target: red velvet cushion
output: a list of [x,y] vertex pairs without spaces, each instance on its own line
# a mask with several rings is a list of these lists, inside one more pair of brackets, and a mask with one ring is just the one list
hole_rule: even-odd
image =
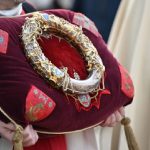
[[[24,125],[29,123],[33,124],[36,129],[45,131],[56,132],[65,132],[83,129],[99,123],[102,121],[118,108],[131,102],[133,95],[133,87],[132,82],[126,72],[119,67],[118,63],[109,51],[100,34],[95,34],[96,30],[93,31],[83,27],[84,33],[89,37],[98,51],[106,68],[105,77],[105,82],[106,90],[100,92],[96,100],[92,103],[91,107],[85,110],[81,109],[80,112],[76,107],[74,101],[70,99],[68,100],[62,91],[54,88],[50,85],[40,76],[33,69],[29,62],[25,57],[20,37],[22,28],[21,28],[25,21],[25,16],[16,18],[6,18],[4,19],[0,18],[0,29],[7,32],[9,36],[8,48],[6,53],[0,53],[0,105],[5,111],[9,115],[18,123]],[[85,66],[85,62],[76,49],[71,47],[70,45],[63,40],[59,42],[58,38],[53,38],[48,40],[46,39],[38,40],[46,56],[58,67],[68,67],[70,76],[73,76],[74,69],[80,75],[81,79],[85,79],[88,75]],[[67,10],[52,10],[45,13],[51,14],[51,13],[64,18],[75,25],[74,18],[75,13]],[[7,120],[1,113],[2,120]],[[30,118],[34,122],[29,122]],[[126,88],[126,83],[129,86]]]

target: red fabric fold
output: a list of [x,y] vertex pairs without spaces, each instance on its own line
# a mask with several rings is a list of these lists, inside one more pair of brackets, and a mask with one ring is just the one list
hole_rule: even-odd
[[24,150],[44,150],[42,149],[47,150],[67,150],[65,138],[65,136],[64,135],[53,137],[41,139],[33,146],[24,148]]

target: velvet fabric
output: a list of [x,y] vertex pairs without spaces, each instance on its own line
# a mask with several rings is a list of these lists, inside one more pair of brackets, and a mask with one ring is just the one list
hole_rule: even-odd
[[[75,105],[72,101],[68,101],[64,93],[60,90],[58,90],[49,85],[44,79],[35,72],[25,56],[22,43],[20,37],[22,28],[21,28],[25,21],[25,16],[21,16],[14,18],[0,18],[0,29],[4,30],[9,34],[9,38],[8,47],[6,54],[0,53],[0,106],[19,124],[23,125],[32,124],[35,129],[46,131],[55,132],[65,132],[78,130],[86,128],[94,125],[99,123],[105,119],[118,108],[131,102],[132,100],[132,96],[130,97],[126,96],[121,89],[121,76],[118,63],[117,61],[108,50],[108,49],[100,34],[98,37],[96,36],[88,30],[83,28],[84,33],[87,35],[97,49],[100,56],[106,68],[105,79],[105,86],[108,92],[110,90],[110,94],[101,93],[101,97],[97,100],[100,102],[100,108],[93,107],[87,111],[82,110],[78,112]],[[63,40],[59,42],[58,38],[53,38],[48,40],[44,39],[40,40],[39,42],[45,54],[56,66],[61,67],[68,67],[70,76],[73,76],[74,69],[80,75],[81,79],[85,79],[88,75],[86,71],[84,59],[79,55],[78,51]],[[53,100],[57,104],[53,112],[49,116],[42,120],[33,122],[28,122],[25,117],[25,113],[26,99],[28,93],[32,85],[36,86],[36,87],[42,91]],[[54,14],[67,20],[72,23],[73,19],[75,13],[70,11],[64,10],[49,10],[45,13]],[[0,117],[5,121],[6,119],[1,113]]]

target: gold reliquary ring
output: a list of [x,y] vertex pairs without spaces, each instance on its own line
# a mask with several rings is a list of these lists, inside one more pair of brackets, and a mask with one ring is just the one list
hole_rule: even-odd
[[[72,24],[64,19],[56,16],[52,14],[50,15],[43,13],[35,12],[32,17],[28,18],[26,18],[26,20],[23,26],[22,33],[22,41],[23,39],[25,53],[27,57],[33,66],[34,69],[51,84],[58,88],[62,88],[63,91],[67,93],[82,94],[84,94],[92,92],[99,88],[100,83],[103,77],[105,70],[105,68],[99,55],[96,48],[94,46],[87,36],[83,33],[82,29],[83,28],[76,25]],[[43,53],[41,48],[37,40],[42,36],[48,38],[52,35],[54,35],[60,37],[64,39],[77,49],[81,54],[85,60],[87,64],[87,70],[89,74],[88,78],[84,80],[79,80],[71,78],[65,69],[60,69],[53,64]]]

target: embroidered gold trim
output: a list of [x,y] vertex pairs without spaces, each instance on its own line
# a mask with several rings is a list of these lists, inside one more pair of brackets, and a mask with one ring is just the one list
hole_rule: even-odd
[[[56,134],[54,135],[66,134],[75,133],[87,130],[88,129],[90,129],[99,125],[104,121],[100,121],[102,122],[96,123],[96,124],[82,129],[78,130],[63,132],[49,132],[40,130],[36,130],[38,133],[43,134]],[[15,122],[4,110],[0,107],[0,112],[12,123],[16,126],[16,130],[18,133],[18,127],[20,131],[20,128],[22,132],[23,131],[23,127],[22,127]]]

